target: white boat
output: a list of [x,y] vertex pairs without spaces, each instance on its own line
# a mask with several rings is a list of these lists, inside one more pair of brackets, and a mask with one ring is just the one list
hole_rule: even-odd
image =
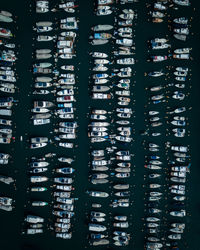
[[122,39],[116,39],[116,44],[124,46],[129,46],[129,47],[133,45],[133,40],[131,39],[124,38]]
[[175,23],[180,24],[187,24],[188,22],[188,18],[184,17],[179,17],[181,18],[176,18],[172,21]]
[[[107,58],[109,56],[106,53],[102,53],[102,52],[94,52],[92,53],[92,57],[94,57],[94,58]],[[106,63],[108,61],[109,64],[109,61],[108,60],[106,60]],[[94,62],[99,64],[98,60],[97,62]],[[95,60],[96,61],[96,60]],[[101,64],[101,63],[100,64]]]
[[174,52],[174,53],[179,54],[191,53],[190,52],[191,48],[183,48],[179,49],[175,49]]
[[71,239],[72,235],[72,233],[56,233],[56,238],[69,239]]
[[132,138],[124,136],[116,136],[115,139],[122,142],[131,142],[132,140]]
[[30,146],[31,149],[40,148],[47,146],[47,143],[32,143]]
[[174,3],[181,6],[189,6],[190,5],[190,1],[188,0],[173,0]]
[[100,6],[103,5],[101,6],[105,5],[109,5],[114,3],[114,1],[112,0],[98,0],[97,4]]
[[99,71],[104,72],[108,70],[109,69],[102,64],[98,64],[91,70],[95,71]]
[[50,119],[34,119],[33,122],[34,125],[45,125],[50,123]]
[[37,216],[31,215],[27,215],[27,217],[25,219],[26,222],[35,224],[39,223],[43,223],[44,222],[44,218]]
[[122,65],[120,64],[127,65],[131,65],[135,64],[135,62],[134,58],[124,58],[120,59],[116,59],[118,60],[116,61],[118,65],[119,64]]
[[[94,62],[94,64],[101,64],[99,65],[108,64],[111,62],[109,60],[105,59],[95,59]],[[102,54],[103,54],[103,53],[102,52]]]
[[94,224],[90,223],[89,226],[89,231],[100,232],[102,232],[106,230],[107,228],[105,226],[98,224]]
[[97,9],[96,15],[99,16],[103,16],[112,14],[112,10],[110,9],[104,8],[100,8],[102,9]]
[[182,54],[173,54],[173,58],[178,59],[182,59],[189,60],[190,58],[190,54],[186,53]]
[[109,94],[97,93],[93,93],[92,95],[92,99],[105,99],[103,100],[107,99],[111,99],[111,95]]
[[186,215],[186,211],[185,210],[181,210],[179,211],[171,211],[170,214],[171,216],[180,217],[185,217]]
[[174,32],[181,35],[189,35],[189,29],[187,28],[176,28],[175,27]]
[[106,92],[110,90],[110,87],[106,86],[96,85],[98,86],[93,86],[92,91],[95,92]]
[[121,19],[128,20],[133,20],[134,18],[134,13],[122,13],[124,14],[120,14],[119,16]]
[[60,142],[59,145],[60,147],[69,148],[73,148],[74,144],[72,143],[66,143],[62,142],[64,143]]
[[107,31],[113,29],[113,26],[111,25],[97,25],[92,28],[94,31]]
[[48,178],[45,176],[31,176],[30,179],[31,183],[37,183],[44,182],[48,181]]
[[99,191],[88,191],[87,194],[88,192],[89,196],[102,198],[106,198],[110,195],[108,193]]
[[51,41],[55,38],[53,36],[39,35],[40,36],[36,36],[38,37],[36,38],[38,42],[47,41]]
[[106,44],[110,41],[107,39],[93,39],[91,42],[92,45],[101,45]]

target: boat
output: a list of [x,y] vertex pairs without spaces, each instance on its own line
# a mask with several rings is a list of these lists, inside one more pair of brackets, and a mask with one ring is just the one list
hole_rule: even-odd
[[118,65],[119,64],[122,65],[120,64],[127,65],[131,65],[135,64],[135,62],[134,58],[124,58],[120,59],[116,59],[118,60],[116,61]]
[[13,36],[10,30],[9,29],[1,28],[0,29],[0,37],[7,38],[11,38]]
[[0,22],[10,23],[13,22],[13,18],[9,16],[4,15],[1,10],[0,17]]
[[186,54],[190,53],[191,48],[183,48],[179,49],[176,49],[175,48],[174,53],[179,54]]
[[46,206],[49,204],[47,202],[41,201],[33,201],[32,203],[32,207],[33,206],[41,207]]
[[112,9],[111,11],[110,7],[106,6],[101,8],[99,6],[96,13],[97,16],[103,16],[112,14]]
[[[106,58],[109,56],[105,53],[99,52],[93,52],[92,55],[92,57],[96,58]],[[95,60],[95,63],[99,63],[99,60],[97,60],[99,59]],[[106,59],[105,62],[109,63],[108,59],[107,61]],[[100,61],[102,61],[101,59]]]
[[112,0],[98,0],[97,2],[98,6],[101,6],[113,4],[115,2]]
[[45,187],[32,187],[31,190],[33,192],[42,192],[47,191],[47,188]]
[[171,45],[166,43],[151,42],[152,49],[155,50],[162,49],[166,49],[170,47],[171,47]]
[[161,167],[156,165],[151,164],[147,165],[146,165],[143,167],[154,170],[158,170],[163,169]]
[[93,39],[91,42],[92,45],[101,45],[105,44],[109,42],[109,40],[105,39]]
[[184,17],[179,17],[181,18],[177,18],[173,19],[173,22],[179,24],[187,24],[188,22],[188,18]]
[[55,38],[52,36],[42,35],[38,35],[36,39],[38,42],[41,42],[51,41]]
[[31,176],[30,179],[31,183],[37,183],[44,182],[48,181],[48,178],[44,176]]
[[57,144],[61,147],[68,148],[73,148],[74,146],[74,144],[72,143],[63,142],[59,142],[59,144]]
[[122,228],[128,228],[129,227],[129,223],[127,222],[115,222],[117,223],[113,223],[114,228],[115,227]]
[[92,99],[111,99],[111,95],[109,94],[97,93],[93,93],[92,95]]
[[190,1],[188,0],[173,0],[174,3],[181,6],[189,6],[190,5]]
[[155,77],[159,77],[164,75],[165,74],[161,71],[156,71],[148,73],[148,76]]
[[72,233],[56,233],[56,238],[69,239],[71,239],[72,235]]
[[105,198],[109,196],[109,194],[105,192],[97,191],[87,191],[87,192],[89,195],[90,196],[94,197]]
[[93,224],[91,223],[87,226],[89,226],[89,231],[99,232],[103,232],[104,231],[107,229],[105,226],[97,224]]
[[92,30],[97,31],[107,31],[113,29],[113,26],[111,25],[97,25],[93,27]]
[[26,222],[35,224],[39,223],[43,223],[44,222],[44,218],[37,216],[31,215],[27,215],[25,219]]
[[163,244],[161,243],[147,242],[146,244],[146,248],[149,249],[157,249],[155,250],[160,249],[163,247]]
[[38,21],[40,22],[36,22],[36,26],[39,26],[50,27],[54,24],[53,23],[49,21]]
[[122,39],[116,39],[116,44],[122,46],[126,46],[131,47],[133,44],[133,40],[132,39],[124,38]]
[[186,41],[187,37],[186,35],[180,34],[175,34],[173,35],[177,40]]
[[163,21],[163,19],[161,18],[156,17],[158,18],[153,18],[152,21],[154,23],[162,23]]
[[54,171],[57,173],[66,174],[70,174],[74,173],[75,169],[71,168],[66,168],[68,167],[64,168],[58,168]]
[[184,53],[180,54],[173,54],[173,58],[176,59],[180,59],[189,60],[190,58],[190,54]]
[[108,245],[110,243],[109,240],[105,239],[96,239],[91,241],[90,240],[90,245],[95,246],[99,246]]
[[155,62],[161,62],[166,60],[169,58],[166,56],[151,56],[152,61]]
[[185,217],[186,215],[186,211],[185,210],[181,210],[179,211],[171,211],[170,214],[171,216],[180,217]]
[[120,14],[119,16],[121,19],[128,20],[133,20],[134,18],[134,13],[122,13],[124,14]]

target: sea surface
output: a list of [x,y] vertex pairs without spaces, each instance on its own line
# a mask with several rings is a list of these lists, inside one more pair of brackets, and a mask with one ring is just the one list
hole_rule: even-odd
[[[35,34],[32,30],[36,20],[55,20],[55,18],[63,18],[65,14],[54,14],[50,13],[36,16],[34,6],[34,1],[24,0],[1,0],[0,9],[10,11],[16,16],[16,23],[8,26],[13,28],[16,38],[18,57],[16,64],[18,79],[17,84],[20,90],[14,97],[20,102],[14,107],[14,116],[15,126],[14,135],[16,139],[14,144],[6,149],[13,157],[11,163],[8,167],[1,167],[0,173],[12,176],[16,179],[16,190],[11,186],[0,185],[0,194],[15,198],[15,210],[10,213],[0,211],[0,250],[71,250],[94,249],[88,245],[87,214],[90,210],[90,201],[86,192],[90,187],[88,179],[89,168],[88,166],[90,146],[87,136],[88,116],[89,107],[94,105],[91,101],[89,89],[91,85],[89,81],[91,64],[88,52],[94,49],[88,42],[91,26],[101,23],[107,23],[112,24],[113,17],[106,17],[98,18],[93,14],[94,6],[94,0],[79,0],[79,11],[76,15],[79,19],[78,39],[76,48],[77,56],[74,62],[77,68],[76,73],[78,77],[78,92],[76,96],[76,115],[79,126],[78,131],[77,147],[72,151],[76,158],[74,165],[76,169],[75,180],[75,191],[74,196],[80,198],[75,204],[75,219],[73,219],[73,236],[71,240],[56,239],[53,233],[45,229],[45,233],[41,235],[29,236],[23,234],[24,224],[24,216],[28,213],[34,213],[52,219],[51,206],[32,210],[29,203],[30,199],[29,186],[29,179],[27,174],[29,158],[34,155],[40,157],[49,152],[54,152],[60,155],[66,151],[52,145],[33,153],[29,148],[29,137],[34,136],[53,136],[49,132],[53,130],[56,120],[47,127],[35,128],[30,121],[32,104],[35,98],[32,94],[33,79],[31,71],[31,66],[35,59],[31,57],[35,48]],[[188,214],[186,220],[186,229],[179,249],[199,250],[200,220],[200,154],[199,145],[200,99],[200,39],[199,35],[200,15],[200,0],[191,0],[192,4],[190,8],[179,8],[179,10],[170,10],[168,14],[179,17],[184,16],[193,17],[190,38],[185,44],[173,40],[166,24],[151,24],[148,20],[146,3],[153,2],[142,0],[138,3],[132,5],[138,11],[137,25],[135,27],[135,39],[136,53],[135,57],[138,61],[135,66],[136,73],[134,77],[135,86],[133,86],[133,108],[135,112],[133,120],[134,136],[134,142],[130,149],[135,155],[132,160],[134,167],[133,174],[130,179],[132,195],[131,194],[132,205],[124,212],[130,215],[130,232],[132,232],[132,238],[128,247],[121,249],[134,250],[143,250],[145,241],[144,222],[144,196],[145,191],[144,182],[144,155],[143,140],[149,141],[149,139],[140,135],[140,131],[145,129],[145,115],[147,100],[147,95],[145,88],[149,83],[149,79],[144,77],[144,72],[148,72],[156,68],[179,64],[171,60],[158,66],[146,61],[148,53],[147,40],[156,37],[161,37],[168,34],[173,46],[178,48],[183,46],[192,47],[192,53],[193,61],[184,64],[192,69],[189,83],[192,87],[186,104],[193,109],[188,113],[190,136],[184,139],[185,144],[190,145],[192,157],[191,173],[188,179],[186,208]],[[109,201],[104,201],[108,217],[113,210],[109,206]],[[44,198],[51,203],[51,194],[49,190]],[[94,247],[98,249],[119,249],[115,247]],[[158,139],[164,144],[168,139],[164,136]],[[109,108],[105,101],[101,107],[112,109],[112,104]],[[170,138],[175,144],[180,142],[176,139]],[[167,84],[167,80],[163,80],[163,84]],[[50,191],[52,183],[48,183]],[[51,1],[52,6],[57,1]],[[52,177],[51,171],[47,176]],[[21,135],[24,141],[20,141]],[[45,196],[41,193],[41,199]],[[35,199],[32,194],[31,199]],[[6,26],[1,24],[2,28]]]

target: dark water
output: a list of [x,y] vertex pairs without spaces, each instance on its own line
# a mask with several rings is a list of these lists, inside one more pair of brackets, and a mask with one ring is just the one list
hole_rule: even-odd
[[[51,218],[51,207],[31,210],[30,206],[24,207],[30,199],[37,198],[39,201],[40,196],[35,197],[26,192],[29,185],[27,173],[28,160],[33,154],[29,149],[28,139],[32,136],[48,135],[53,128],[55,121],[47,128],[34,128],[30,121],[30,111],[34,97],[29,95],[32,89],[33,79],[30,71],[32,63],[31,54],[34,50],[32,27],[37,19],[34,13],[34,8],[29,5],[34,1],[25,1],[1,0],[1,9],[10,11],[17,16],[17,29],[12,25],[17,37],[16,41],[20,46],[17,64],[18,84],[20,91],[15,98],[21,101],[15,108],[14,120],[16,121],[16,141],[12,148],[8,147],[7,151],[14,156],[9,167],[0,171],[5,174],[9,173],[17,179],[17,191],[0,183],[1,194],[8,194],[16,200],[16,208],[13,213],[0,212],[1,232],[0,242],[2,250],[53,250],[70,249],[83,250],[87,244],[87,220],[86,213],[90,210],[88,196],[84,193],[90,187],[88,183],[88,152],[90,148],[87,133],[88,117],[87,119],[88,106],[93,105],[89,97],[88,83],[89,73],[88,69],[90,66],[88,52],[92,49],[88,44],[88,39],[90,27],[99,23],[112,23],[112,17],[96,18],[93,14],[93,0],[80,1],[80,12],[77,14],[80,20],[79,27],[79,36],[77,46],[77,59],[74,64],[80,69],[76,72],[79,78],[76,108],[79,127],[77,144],[78,148],[73,149],[77,159],[74,167],[76,168],[75,183],[76,190],[74,196],[80,198],[76,205],[76,212],[73,229],[73,236],[70,241],[58,240],[47,229],[43,235],[27,236],[22,235],[24,215],[29,212],[34,212],[39,215]],[[135,155],[133,159],[134,173],[130,180],[131,184],[133,205],[127,210],[127,214],[132,214],[130,230],[132,237],[130,244],[126,249],[133,249],[140,250],[144,248],[143,218],[144,214],[144,170],[143,166],[145,153],[142,145],[143,137],[139,136],[139,131],[145,128],[144,115],[147,96],[143,88],[150,83],[144,76],[144,72],[154,70],[155,66],[146,62],[147,56],[147,48],[146,41],[155,36],[165,36],[168,32],[167,23],[155,25],[147,22],[147,11],[145,3],[150,1],[143,1],[134,5],[138,12],[138,19],[135,33],[136,51],[136,58],[139,62],[135,65],[136,73],[133,80],[137,82],[132,90],[136,102],[134,106],[136,118],[133,119],[135,132],[134,136],[135,141],[131,149]],[[187,225],[183,240],[180,245],[180,249],[199,250],[200,218],[199,178],[200,174],[199,165],[199,152],[198,148],[200,112],[199,107],[199,65],[200,60],[199,43],[199,26],[200,4],[198,0],[193,0],[190,8],[181,8],[177,12],[178,16],[186,15],[194,17],[192,24],[192,31],[194,35],[189,38],[188,47],[193,47],[192,55],[194,59],[191,63],[186,63],[192,70],[191,84],[192,84],[191,94],[187,100],[187,105],[193,107],[192,111],[188,114],[190,123],[189,128],[192,136],[185,138],[185,143],[191,145],[192,157],[192,163],[191,174],[188,181],[187,206],[188,215],[186,219]],[[48,152],[55,152],[62,155],[65,151],[52,145],[44,149],[35,155],[41,156]],[[63,17],[63,15],[45,14],[40,19],[53,21],[52,16]],[[49,191],[44,199],[51,202],[51,195]],[[106,200],[104,205],[109,216],[110,209]],[[181,43],[172,42],[174,47],[182,47]],[[20,135],[25,139],[22,143],[19,139]],[[162,137],[162,144],[168,139]],[[169,11],[173,16],[177,11]],[[106,249],[106,247],[97,247],[97,249]],[[101,108],[107,107],[106,102]],[[163,65],[169,65],[170,61]],[[107,249],[115,249],[113,246]],[[178,143],[178,139],[173,142]],[[53,176],[49,173],[49,177]]]

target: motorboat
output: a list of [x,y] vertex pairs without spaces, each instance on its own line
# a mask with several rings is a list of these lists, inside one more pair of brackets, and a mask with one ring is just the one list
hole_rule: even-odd
[[185,217],[186,215],[186,211],[185,210],[181,210],[179,211],[171,211],[170,214],[171,216],[180,217]]
[[95,74],[93,75],[93,79],[106,79],[108,76],[108,74],[102,73],[98,73],[100,74]]
[[43,223],[44,222],[44,218],[37,216],[31,215],[27,215],[25,219],[26,222],[35,224],[39,223]]
[[111,39],[112,37],[113,36],[109,33],[101,33],[95,32],[93,36],[93,39],[97,39],[104,40]]
[[87,226],[89,226],[89,231],[100,232],[106,231],[107,228],[105,226],[98,224],[93,224],[91,223]]
[[87,194],[88,192],[89,196],[103,198],[105,198],[109,196],[109,194],[105,192],[97,191],[88,191]]
[[111,95],[109,94],[97,93],[93,93],[92,95],[92,99],[111,99]]
[[117,59],[116,63],[117,61],[117,64],[129,65],[131,65],[135,64],[135,62],[134,58],[123,58],[121,59]]
[[174,3],[181,6],[189,6],[190,5],[190,1],[188,0],[173,0]]
[[124,190],[129,189],[129,184],[117,184],[112,187],[115,189],[120,190]]
[[56,233],[56,238],[69,239],[71,239],[72,235],[72,233]]
[[112,14],[112,10],[107,8],[106,7],[109,7],[107,6],[105,7],[103,8],[98,8],[96,14],[98,16],[104,16]]
[[153,17],[151,18],[161,18],[165,17],[165,14],[159,11],[153,11],[151,13],[150,11],[150,15]]
[[171,47],[171,45],[166,43],[159,43],[153,42],[152,44],[151,42],[152,49],[155,50],[162,49],[166,49],[170,47]]
[[179,54],[186,54],[190,53],[191,48],[183,48],[179,49],[176,49],[175,48],[174,53]]
[[175,34],[173,35],[177,40],[186,41],[187,37],[186,35],[180,34]]
[[160,170],[163,168],[157,165],[149,164],[150,165],[146,165],[143,167],[153,170]]
[[151,56],[152,61],[155,62],[161,62],[166,60],[169,58],[166,56]]
[[[184,77],[186,77],[188,73],[187,71],[175,71],[174,74],[175,76]],[[185,79],[186,78],[184,78],[184,79]]]
[[44,182],[48,181],[48,178],[44,176],[31,176],[30,179],[31,183],[37,183]]
[[[99,52],[93,52],[92,55],[92,57],[97,58],[106,58],[109,56],[105,53]],[[95,63],[102,64],[99,62],[103,62],[101,61],[108,63],[110,62],[107,60],[97,60],[99,59],[95,60]]]
[[176,90],[172,96],[173,99],[180,100],[184,100],[185,96],[186,95],[181,92],[177,91]]
[[156,71],[148,73],[148,76],[155,77],[159,77],[164,75],[165,74],[161,71]]
[[44,42],[51,41],[55,38],[52,36],[42,35],[38,35],[36,39],[38,42]]
[[9,29],[1,28],[0,29],[0,37],[7,38],[11,38],[13,36],[10,30]]
[[106,44],[110,41],[107,39],[93,39],[91,42],[92,45],[101,45]]
[[190,58],[190,54],[184,53],[180,54],[173,54],[173,58],[176,59],[189,60]]
[[114,26],[110,25],[104,24],[106,25],[97,25],[92,28],[92,30],[97,31],[107,31],[113,29],[113,27]]
[[173,22],[179,24],[187,24],[188,22],[188,18],[184,17],[179,17],[181,18],[177,18],[173,19]]
[[184,153],[188,152],[188,147],[186,146],[171,146],[171,150],[179,152],[183,152]]
[[124,38],[122,39],[116,39],[116,44],[117,44],[121,46],[128,46],[129,47],[133,45],[133,40],[132,39]]

